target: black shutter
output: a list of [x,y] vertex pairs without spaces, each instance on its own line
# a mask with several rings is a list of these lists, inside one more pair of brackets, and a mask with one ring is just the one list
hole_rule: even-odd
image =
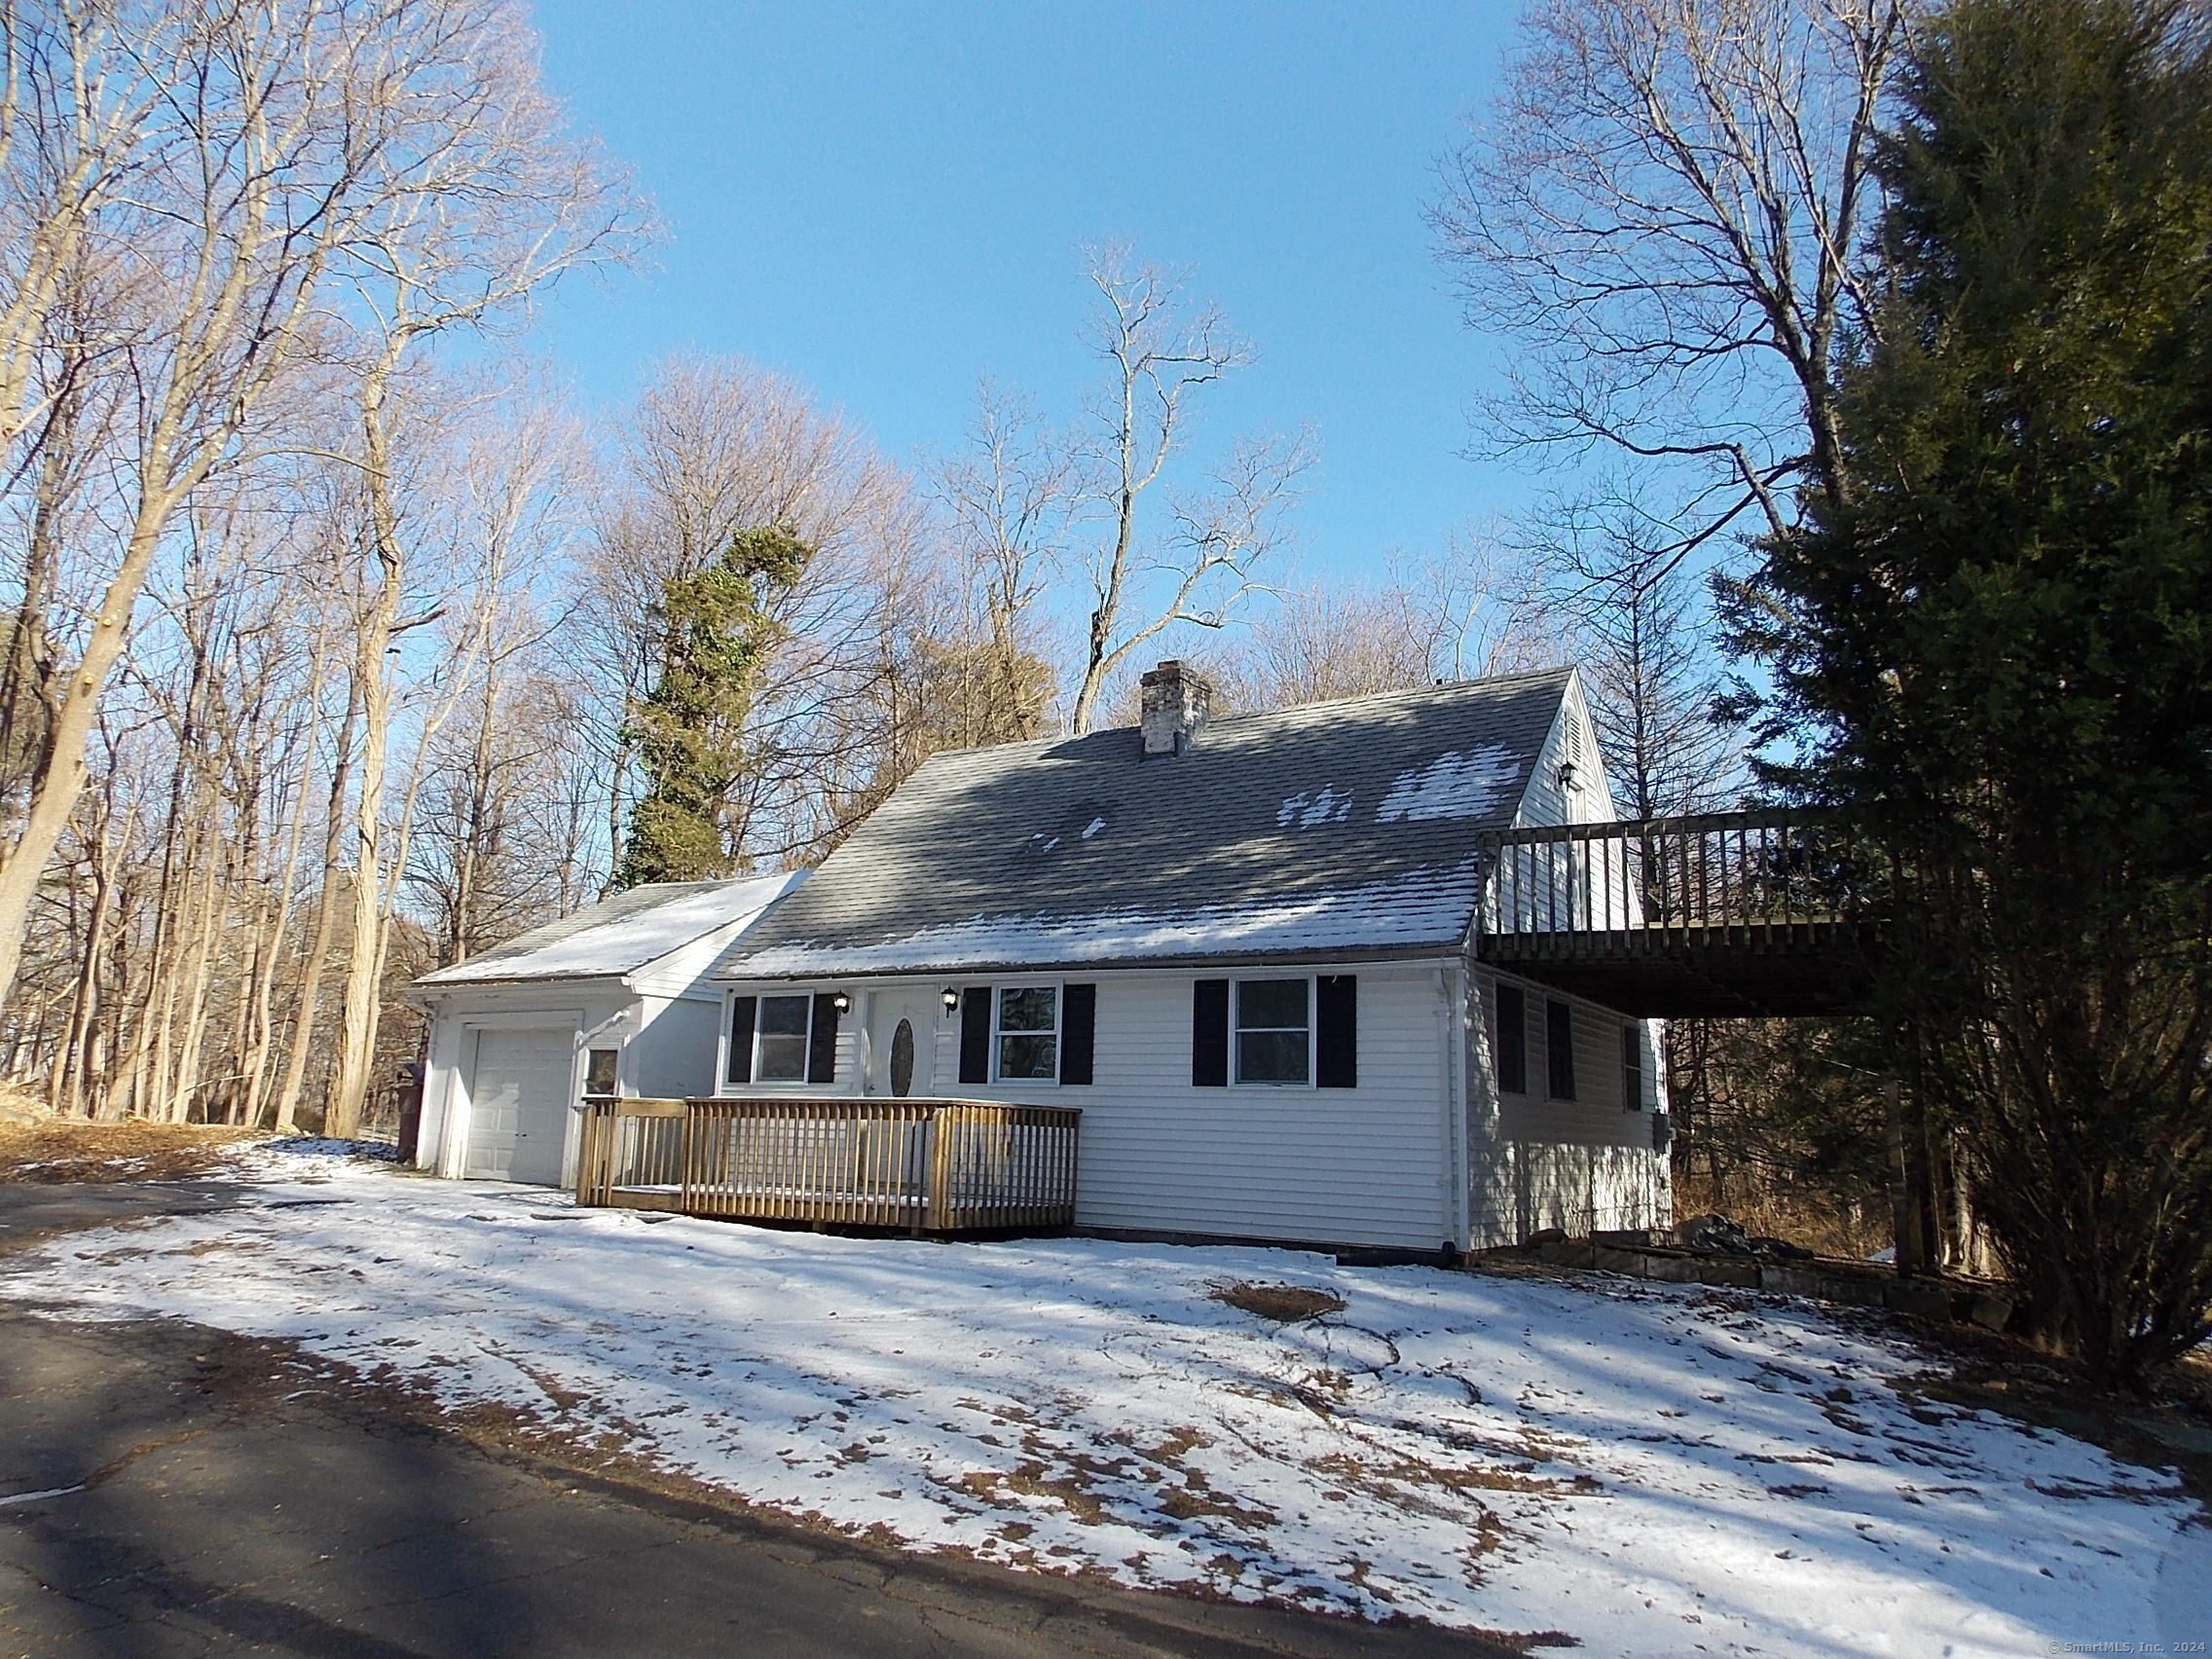
[[1315,1083],[1318,1088],[1357,1088],[1357,1017],[1356,976],[1319,976],[1315,987]]
[[729,1043],[724,1075],[725,1083],[746,1084],[751,1082],[752,1050],[756,1023],[757,999],[752,995],[732,999]]
[[972,987],[962,993],[959,1081],[963,1084],[987,1084],[989,1080],[989,1044],[991,1024],[991,990],[987,987]]
[[1061,1047],[1058,1081],[1063,1086],[1088,1086],[1092,1084],[1096,999],[1096,985],[1088,983],[1063,985]]
[[839,1024],[839,1015],[832,993],[818,993],[813,996],[806,1079],[810,1083],[834,1083],[836,1046]]
[[1200,979],[1194,982],[1192,1059],[1192,1082],[1195,1087],[1227,1087],[1228,1080],[1229,1029],[1229,981],[1225,979]]

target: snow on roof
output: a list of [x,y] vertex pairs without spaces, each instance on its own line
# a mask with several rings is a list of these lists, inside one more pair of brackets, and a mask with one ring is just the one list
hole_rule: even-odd
[[1184,755],[1145,756],[1139,732],[1129,728],[940,755],[921,766],[825,864],[806,887],[735,942],[714,974],[724,978],[986,970],[1008,967],[1457,948],[1474,917],[1477,835],[1513,823],[1572,679],[1562,669],[1213,720]]
[[756,915],[803,881],[805,870],[772,876],[726,881],[644,884],[518,937],[460,964],[425,975],[415,983],[427,987],[519,980],[617,977],[635,972],[683,946]]
[[933,927],[874,945],[825,947],[804,943],[732,952],[746,976],[795,977],[827,972],[956,970],[975,966],[1016,967],[1213,955],[1324,954],[1339,949],[1373,950],[1425,945],[1462,932],[1477,891],[1476,864],[1472,858],[1450,869],[1422,870],[1393,880],[1238,905],[1207,905],[1182,911],[1098,913],[1075,918],[996,916]]

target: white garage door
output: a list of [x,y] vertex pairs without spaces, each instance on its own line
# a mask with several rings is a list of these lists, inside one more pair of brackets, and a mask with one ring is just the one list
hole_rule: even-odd
[[545,1185],[560,1185],[565,1136],[570,1116],[575,1040],[568,1029],[480,1030],[470,1088],[469,1146],[464,1173],[470,1178],[488,1178]]

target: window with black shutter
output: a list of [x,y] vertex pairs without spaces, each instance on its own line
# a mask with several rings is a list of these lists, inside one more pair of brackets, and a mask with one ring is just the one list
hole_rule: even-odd
[[1628,1024],[1621,1027],[1622,1060],[1622,1102],[1624,1110],[1635,1112],[1642,1110],[1644,1093],[1643,1075],[1643,1049],[1640,1026]]
[[1546,1026],[1547,1092],[1552,1099],[1572,1100],[1576,1098],[1574,1068],[1572,1013],[1569,1005],[1560,1001],[1546,999]]
[[1192,1080],[1194,1087],[1224,1087],[1228,1086],[1230,988],[1228,979],[1200,979],[1194,982],[1192,1055]]
[[1528,1016],[1526,992],[1520,987],[1501,983],[1494,986],[1493,1045],[1498,1088],[1501,1092],[1524,1094],[1528,1093]]

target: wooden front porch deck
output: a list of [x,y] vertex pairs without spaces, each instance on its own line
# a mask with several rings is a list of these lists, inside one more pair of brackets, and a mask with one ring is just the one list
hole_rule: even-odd
[[575,1198],[579,1204],[653,1209],[724,1219],[892,1229],[919,1235],[1069,1227],[1074,1218],[1080,1110],[950,1099],[694,1098],[647,1099],[586,1097]]
[[1481,838],[1486,877],[1478,958],[1634,1015],[1648,1017],[1812,1015],[1851,1013],[1862,1005],[1871,981],[1870,951],[1875,930],[1855,900],[1849,863],[1835,855],[1818,818],[1772,809],[1632,822],[1557,826],[1490,832]]

